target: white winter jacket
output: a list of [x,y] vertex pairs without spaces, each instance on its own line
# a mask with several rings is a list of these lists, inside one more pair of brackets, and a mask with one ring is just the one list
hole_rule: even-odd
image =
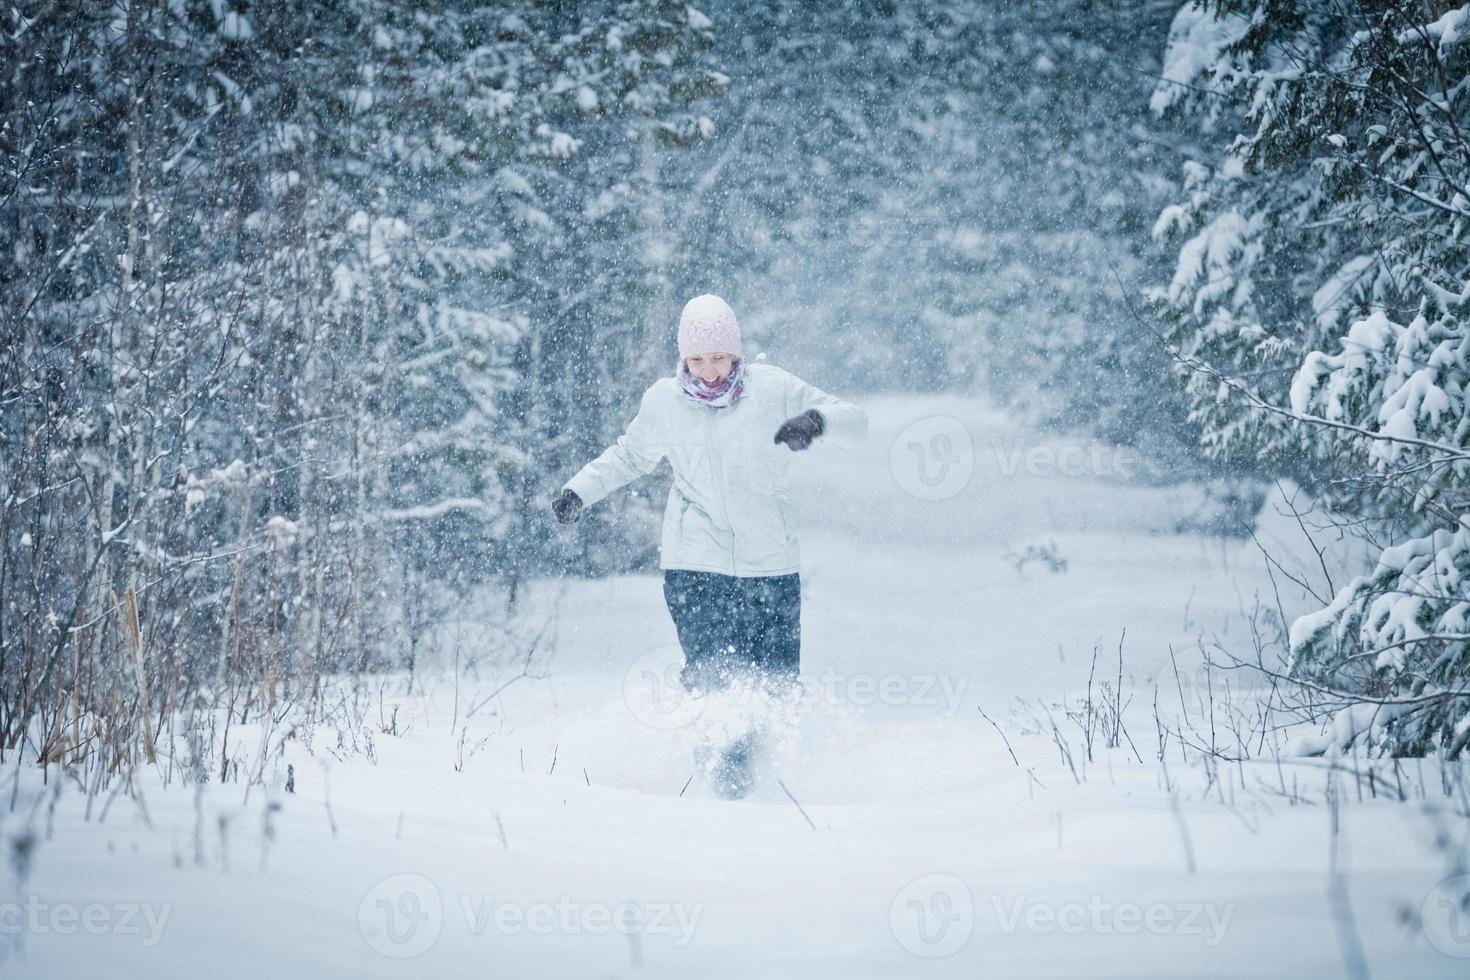
[[824,444],[849,447],[866,441],[869,420],[862,408],[834,397],[778,367],[761,363],[746,363],[746,391],[729,407],[718,411],[687,396],[674,376],[661,378],[645,391],[638,413],[618,440],[565,483],[588,507],[638,477],[652,471],[663,457],[670,460],[674,478],[664,513],[660,551],[661,569],[689,569],[745,577],[787,574],[799,571],[799,549],[790,511],[787,472],[794,452],[773,439],[781,423],[812,408],[819,410],[825,421],[822,435],[813,442],[813,450]]

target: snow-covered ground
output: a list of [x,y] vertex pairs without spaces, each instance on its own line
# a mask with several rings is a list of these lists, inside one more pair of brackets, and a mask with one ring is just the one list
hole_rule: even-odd
[[[460,663],[433,677],[388,677],[365,692],[368,727],[343,735],[324,725],[285,741],[265,786],[140,783],[137,795],[87,803],[74,783],[6,765],[3,797],[13,902],[0,910],[1,976],[31,977],[593,976],[1115,977],[1351,975],[1360,955],[1372,977],[1464,977],[1470,945],[1442,905],[1450,863],[1434,848],[1435,810],[1449,811],[1438,764],[1377,765],[1371,784],[1320,759],[1207,764],[1173,744],[1160,765],[1153,708],[1176,720],[1182,698],[1202,739],[1211,737],[1202,685],[1252,710],[1244,676],[1200,670],[1200,637],[1247,655],[1255,602],[1293,614],[1311,606],[1279,576],[1274,589],[1256,544],[1174,531],[1199,504],[1197,492],[1130,483],[1127,455],[1030,434],[1000,411],[972,399],[869,399],[873,435],[864,450],[817,449],[796,460],[794,491],[803,528],[803,664],[812,694],[797,718],[785,720],[752,799],[725,803],[692,776],[692,740],[732,709],[680,701],[668,680],[678,652],[657,576],[533,584],[515,620],[517,636],[555,620],[527,676],[488,696],[513,676],[492,611],[467,603]],[[1127,735],[1120,747],[1088,750],[1068,710],[1119,678],[1119,645]],[[1312,572],[1296,521],[1267,509],[1259,538]],[[27,878],[17,877],[15,844],[30,826],[37,836]],[[1065,561],[1065,569],[1017,560],[1031,545]],[[1222,747],[1235,744],[1220,701],[1215,729]]]

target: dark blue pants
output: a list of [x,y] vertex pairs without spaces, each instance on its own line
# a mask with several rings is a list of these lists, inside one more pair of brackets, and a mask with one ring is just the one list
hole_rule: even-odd
[[753,673],[770,680],[794,683],[800,670],[800,573],[775,576],[743,577],[680,569],[664,570],[664,595],[686,659],[680,678],[686,689],[717,690],[726,687],[733,675]]

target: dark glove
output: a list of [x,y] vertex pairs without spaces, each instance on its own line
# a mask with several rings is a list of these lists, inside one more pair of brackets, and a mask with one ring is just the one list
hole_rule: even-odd
[[775,444],[786,443],[792,451],[804,450],[808,448],[814,439],[823,433],[825,425],[823,416],[815,409],[810,409],[801,415],[789,419],[781,425],[774,438]]
[[569,524],[578,520],[580,510],[583,505],[581,498],[573,491],[565,488],[553,501],[551,507],[557,521],[562,524]]

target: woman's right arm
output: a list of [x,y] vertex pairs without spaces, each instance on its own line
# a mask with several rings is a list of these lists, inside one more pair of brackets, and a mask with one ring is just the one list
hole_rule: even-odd
[[666,454],[666,447],[657,438],[658,427],[655,422],[656,406],[655,386],[645,391],[637,414],[617,441],[575,474],[562,488],[574,491],[585,506],[589,506],[636,479],[652,471]]

